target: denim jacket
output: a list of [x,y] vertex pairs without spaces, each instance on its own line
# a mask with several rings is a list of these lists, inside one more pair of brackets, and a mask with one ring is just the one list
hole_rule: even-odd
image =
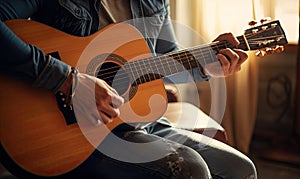
[[[13,34],[3,22],[10,19],[29,18],[43,23],[73,35],[82,36],[86,36],[98,31],[100,22],[98,13],[101,0],[28,0],[0,0],[0,16],[1,20],[0,25],[0,53],[2,54],[1,63],[1,73],[27,82],[36,87],[41,87],[56,92],[67,77],[69,69],[69,65],[43,53],[39,48],[29,44],[26,44]],[[144,36],[153,55],[166,53],[177,49],[176,41],[169,15],[169,0],[131,0],[131,8],[133,19],[132,23]],[[188,73],[184,72],[170,77],[168,81],[179,83],[188,81],[189,77]],[[196,69],[190,72],[196,81],[207,80],[202,78],[200,70]]]

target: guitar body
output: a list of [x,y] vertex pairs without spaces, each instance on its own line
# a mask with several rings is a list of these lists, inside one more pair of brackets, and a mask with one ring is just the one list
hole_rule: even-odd
[[[91,139],[82,133],[82,128],[76,123],[67,126],[64,116],[58,107],[54,94],[44,89],[36,89],[25,83],[6,76],[0,76],[1,85],[0,90],[0,137],[1,145],[12,160],[19,166],[31,173],[44,176],[53,176],[65,173],[75,168],[88,158],[95,149],[112,129],[123,123],[150,122],[156,120],[164,114],[167,103],[164,86],[161,79],[142,84],[135,88],[134,93],[120,109],[121,115],[108,125],[93,126],[89,126]],[[98,68],[102,64],[108,62],[122,66],[123,64],[117,59],[91,60],[102,54],[114,54],[122,58],[121,62],[125,62],[151,56],[148,46],[138,31],[132,26],[125,24],[120,24],[112,25],[99,32],[87,37],[78,37],[72,36],[47,26],[30,20],[15,20],[5,22],[21,39],[27,43],[35,45],[41,49],[46,53],[58,52],[61,60],[70,65],[78,68],[80,72],[95,75]],[[125,91],[124,96],[129,95]]]

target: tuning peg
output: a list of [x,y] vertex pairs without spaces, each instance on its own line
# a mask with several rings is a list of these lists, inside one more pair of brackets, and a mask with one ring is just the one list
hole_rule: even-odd
[[283,52],[284,51],[284,47],[282,46],[277,45],[274,49],[274,52],[279,53]]
[[262,26],[261,29],[263,31],[267,30],[268,28],[268,26]]
[[255,55],[259,57],[262,57],[267,55],[272,54],[275,52],[273,48],[267,47],[259,50],[258,51]]
[[255,55],[259,57],[263,57],[264,56],[267,54],[266,51],[262,50],[258,50]]
[[266,22],[271,20],[271,18],[269,17],[267,17],[260,20],[261,25],[262,24],[264,24]]
[[275,53],[275,49],[273,48],[268,47],[268,48],[265,49],[265,51],[267,55]]
[[282,46],[276,45],[278,46],[273,47],[269,47],[262,49],[258,50],[255,55],[259,57],[262,57],[270,54],[279,53],[284,51],[284,47]]
[[251,21],[247,24],[250,26],[255,26],[257,23],[258,22],[254,20],[252,21]]
[[258,29],[252,29],[252,33],[255,34],[260,30]]

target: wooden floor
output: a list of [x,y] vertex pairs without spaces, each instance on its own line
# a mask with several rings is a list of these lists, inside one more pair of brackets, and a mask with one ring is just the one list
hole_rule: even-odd
[[271,161],[259,158],[252,158],[256,166],[258,175],[258,179],[299,179],[300,177],[300,168],[295,166],[293,166],[283,163]]
[[[292,148],[293,145],[287,145],[287,143],[282,143],[284,144],[278,143],[274,144],[274,142],[270,142],[270,139],[267,139],[254,137],[251,144],[250,151],[250,158],[252,159],[256,166],[258,174],[258,179],[300,179],[300,161],[298,160],[300,155],[300,148],[296,145],[297,148]],[[289,142],[292,143],[294,142]]]

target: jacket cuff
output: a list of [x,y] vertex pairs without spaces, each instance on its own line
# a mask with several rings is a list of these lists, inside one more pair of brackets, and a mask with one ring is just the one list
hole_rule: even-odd
[[69,73],[70,67],[70,66],[63,62],[49,55],[48,56],[48,60],[46,65],[42,71],[39,75],[35,82],[33,83],[33,87],[44,88],[49,90],[53,92],[54,93],[56,93],[60,87],[64,82],[67,78]]

